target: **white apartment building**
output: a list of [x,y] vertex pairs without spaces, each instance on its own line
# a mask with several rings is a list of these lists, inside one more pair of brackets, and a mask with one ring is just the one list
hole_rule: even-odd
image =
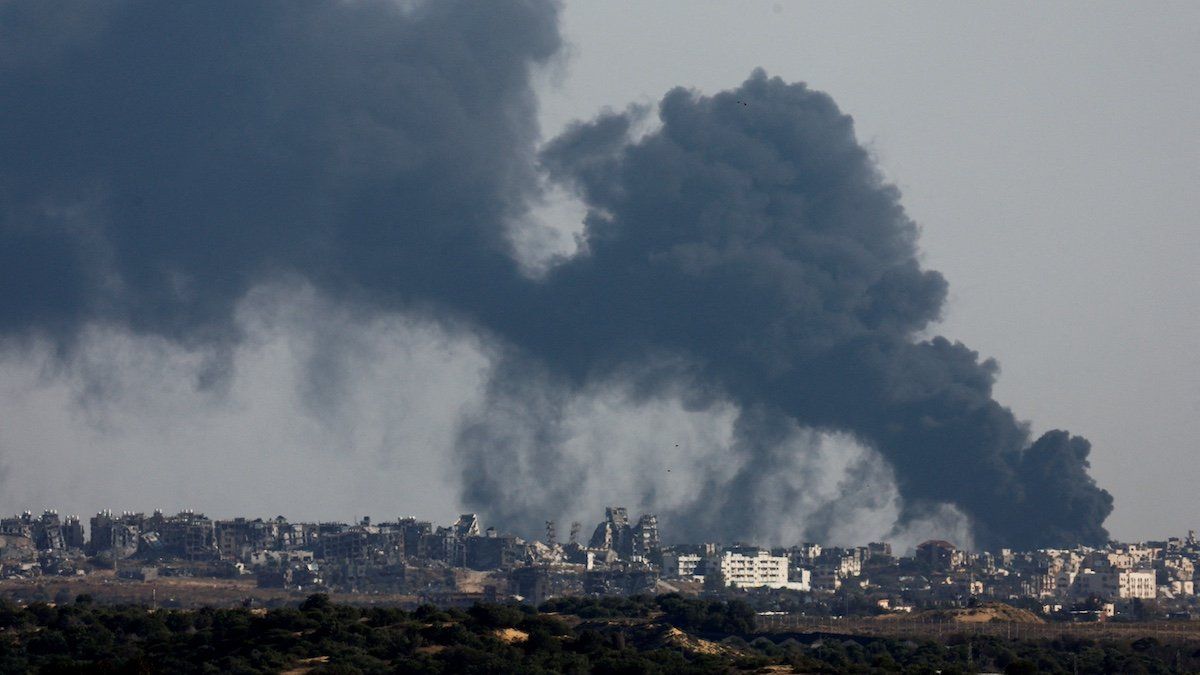
[[1151,570],[1097,570],[1086,569],[1075,578],[1075,595],[1080,596],[1093,596],[1127,599],[1131,598],[1154,599],[1157,593],[1156,573]]
[[772,556],[768,551],[759,550],[755,552],[724,551],[720,558],[714,558],[713,562],[723,578],[726,585],[741,588],[765,587],[774,588],[794,588],[802,591],[803,582],[790,583],[788,576],[789,559],[784,556]]
[[1154,599],[1157,594],[1157,574],[1152,570],[1145,571],[1127,571],[1118,576],[1119,597]]
[[702,556],[695,554],[672,553],[663,553],[662,562],[663,576],[669,578],[680,578],[703,579],[703,573]]

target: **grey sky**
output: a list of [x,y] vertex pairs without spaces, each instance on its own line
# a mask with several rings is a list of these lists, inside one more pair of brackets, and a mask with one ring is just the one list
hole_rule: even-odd
[[1200,526],[1200,463],[1195,460],[1200,430],[1200,269],[1200,87],[1200,6],[1193,3],[883,3],[687,2],[569,2],[562,21],[571,56],[565,71],[548,78],[541,98],[544,133],[550,137],[568,120],[631,102],[654,103],[668,88],[683,84],[711,94],[741,81],[754,66],[827,92],[856,120],[858,134],[902,192],[906,209],[921,226],[925,265],[944,273],[952,286],[944,322],[934,330],[963,341],[1002,364],[996,396],[1034,424],[1035,433],[1054,425],[1091,438],[1093,474],[1115,497],[1115,511],[1106,523],[1115,537],[1144,538]]

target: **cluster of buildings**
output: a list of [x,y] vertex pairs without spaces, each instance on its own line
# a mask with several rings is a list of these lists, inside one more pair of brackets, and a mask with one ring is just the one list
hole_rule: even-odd
[[547,522],[544,541],[530,541],[483,526],[475,514],[465,514],[446,527],[409,517],[383,522],[289,522],[285,517],[218,520],[188,510],[173,515],[102,511],[91,518],[86,532],[80,518],[49,511],[0,519],[0,577],[13,579],[53,575],[85,575],[115,569],[118,576],[139,581],[167,575],[254,577],[258,586],[305,592],[316,590],[405,594],[443,603],[514,596],[535,603],[557,595],[618,595],[671,592],[722,594],[744,592],[760,597],[801,597],[805,603],[854,603],[881,611],[906,611],[916,607],[960,605],[981,599],[1036,601],[1047,613],[1112,615],[1146,608],[1147,602],[1184,615],[1194,609],[1200,547],[1194,534],[1159,542],[1027,551],[968,552],[944,541],[924,541],[911,556],[895,556],[886,541],[858,547],[826,547],[813,543],[773,549],[741,544],[664,545],[653,513],[632,520],[624,507],[610,507],[586,543],[580,539],[581,524],[573,523],[566,542],[559,542],[554,522]]
[[[1047,615],[1073,619],[1100,620],[1117,616],[1191,618],[1200,605],[1195,591],[1200,578],[1200,542],[1191,530],[1186,537],[1132,544],[1112,542],[1101,548],[1085,547],[1023,551],[969,552],[943,540],[921,542],[911,557],[894,557],[887,543],[872,543],[865,547],[841,548],[809,544],[774,550],[732,547],[717,551],[663,555],[663,574],[709,579],[715,572],[724,584],[742,587],[792,588],[811,591],[815,595],[852,595],[885,611],[911,611],[916,607],[963,606],[979,600],[1021,601]],[[755,564],[747,564],[747,553],[757,555]]]

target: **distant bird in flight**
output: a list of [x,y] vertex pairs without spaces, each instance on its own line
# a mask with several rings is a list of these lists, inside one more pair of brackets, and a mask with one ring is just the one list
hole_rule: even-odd
[[748,106],[748,103],[744,102],[745,101],[738,100],[737,102],[744,106]]

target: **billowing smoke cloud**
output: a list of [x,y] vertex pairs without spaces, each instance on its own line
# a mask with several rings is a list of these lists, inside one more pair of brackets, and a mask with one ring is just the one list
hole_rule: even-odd
[[[533,160],[537,131],[529,68],[552,58],[559,46],[554,5],[541,1],[503,3],[358,1],[354,2],[147,2],[131,0],[101,3],[11,2],[0,5],[0,41],[10,53],[0,60],[0,103],[5,111],[0,146],[4,228],[0,328],[34,326],[70,337],[84,320],[110,320],[185,340],[227,339],[235,301],[264,276],[298,270],[326,290],[363,301],[390,304],[435,301],[470,312],[516,294],[506,224],[520,213],[537,183]],[[73,31],[48,44],[37,35],[58,36],[65,21]]]
[[[1087,474],[1088,441],[1055,431],[1032,442],[1025,426],[990,396],[997,367],[960,344],[919,337],[939,315],[947,283],[918,264],[914,226],[829,96],[755,72],[739,89],[709,97],[678,89],[662,99],[658,128],[634,140],[637,109],[577,125],[540,148],[530,72],[558,58],[557,10],[551,1],[503,2],[127,2],[9,2],[0,4],[0,328],[12,340],[41,339],[70,354],[93,326],[112,326],[216,353],[202,380],[211,386],[228,380],[245,327],[236,310],[256,288],[300,276],[351,321],[391,312],[419,313],[452,332],[470,331],[489,346],[494,361],[485,403],[465,416],[457,435],[465,504],[525,525],[569,511],[592,474],[624,466],[639,499],[691,537],[762,537],[764,514],[806,515],[805,536],[823,536],[872,509],[870,482],[894,482],[897,532],[962,514],[979,544],[1024,546],[1103,541],[1112,499]],[[728,433],[628,449],[577,445],[597,435],[571,428],[584,408],[616,397],[633,409],[725,419]],[[547,183],[576,192],[588,210],[580,252],[531,277],[514,247]],[[300,388],[313,409],[334,408],[355,385],[341,333],[331,332]],[[809,503],[829,482],[811,479],[838,456],[844,459],[836,493]],[[625,460],[616,464],[596,460],[611,451]]]
[[[459,439],[459,446],[470,458],[462,476],[468,492],[500,520],[536,534],[544,513],[590,525],[605,504],[626,504],[657,513],[669,541],[748,541],[771,545],[789,545],[801,541],[818,541],[833,545],[856,545],[886,537],[902,552],[931,537],[946,538],[969,547],[973,539],[966,519],[953,507],[942,505],[898,524],[904,502],[896,488],[894,473],[880,455],[845,433],[815,432],[783,418],[767,421],[760,415],[744,414],[729,400],[698,401],[676,383],[650,397],[627,374],[597,379],[578,389],[549,384],[545,377],[493,378],[484,409],[473,417]],[[771,426],[748,433],[750,423]]]
[[[906,503],[902,523],[949,502],[968,516],[980,543],[1026,545],[1105,540],[1103,524],[1112,500],[1087,474],[1088,441],[1053,431],[1029,445],[1028,430],[990,396],[997,367],[959,343],[915,339],[939,314],[947,287],[941,275],[919,268],[915,245],[917,229],[904,213],[896,190],[884,182],[853,134],[852,124],[828,96],[757,73],[736,90],[705,98],[681,89],[670,92],[660,104],[661,129],[630,143],[631,115],[610,114],[573,128],[547,145],[542,160],[554,178],[575,184],[589,207],[585,253],[556,268],[535,291],[536,318],[505,326],[511,340],[538,354],[567,377],[585,382],[660,352],[687,356],[683,376],[731,397],[741,409],[728,467],[737,466],[733,481],[702,494],[695,515],[725,537],[744,530],[768,507],[759,497],[780,472],[795,471],[786,442],[793,426],[847,432],[888,459]],[[789,503],[796,497],[785,494],[773,503]]]

